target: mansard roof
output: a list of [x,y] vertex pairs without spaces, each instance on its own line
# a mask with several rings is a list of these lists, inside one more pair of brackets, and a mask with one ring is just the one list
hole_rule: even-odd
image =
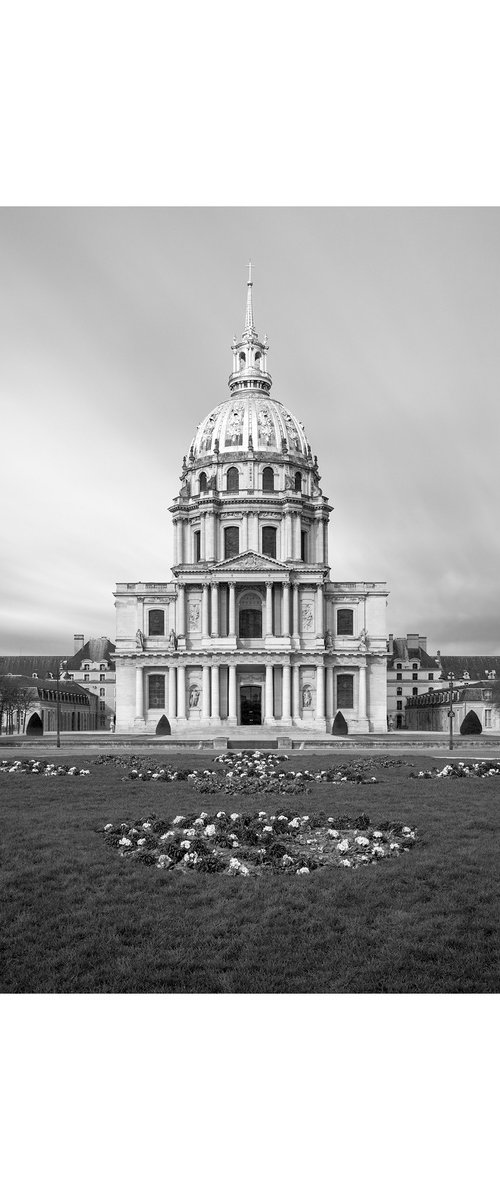
[[98,638],[90,638],[85,644],[77,653],[67,660],[67,670],[80,670],[83,662],[102,662],[106,661],[110,667],[114,669],[114,663],[111,661],[115,651],[115,646],[108,637],[103,636]]

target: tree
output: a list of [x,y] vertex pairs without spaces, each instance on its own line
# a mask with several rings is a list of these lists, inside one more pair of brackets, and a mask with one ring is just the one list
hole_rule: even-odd
[[23,724],[23,733],[27,713],[36,703],[32,687],[21,684],[15,676],[5,675],[0,677],[0,733],[5,723],[5,734],[12,734],[14,730],[14,719],[17,715],[18,732],[20,732],[21,720]]

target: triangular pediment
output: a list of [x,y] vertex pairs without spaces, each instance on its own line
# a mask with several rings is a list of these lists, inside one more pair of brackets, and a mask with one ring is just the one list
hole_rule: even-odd
[[219,571],[226,574],[228,570],[240,572],[253,571],[264,571],[268,572],[270,568],[274,569],[279,568],[286,570],[286,565],[280,561],[259,553],[248,551],[222,561],[216,564],[212,570],[216,575]]

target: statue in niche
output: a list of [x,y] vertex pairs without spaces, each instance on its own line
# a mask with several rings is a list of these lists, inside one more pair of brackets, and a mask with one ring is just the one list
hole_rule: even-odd
[[304,708],[312,708],[312,691],[310,685],[306,684],[302,690],[302,703]]
[[227,423],[226,432],[226,445],[241,445],[243,438],[242,432],[243,420],[243,411],[241,406],[235,406],[231,412]]
[[273,423],[269,411],[265,406],[258,411],[258,417],[259,441],[265,445],[275,445],[275,433]]
[[197,684],[191,684],[189,691],[189,708],[192,709],[197,708],[199,704],[200,694],[199,688]]
[[325,650],[329,651],[333,650],[333,637],[331,629],[326,629],[324,637]]
[[359,647],[360,651],[366,651],[367,647],[367,631],[365,627],[360,631],[359,640]]
[[144,636],[141,630],[139,628],[136,633],[136,647],[139,649],[144,650]]
[[291,446],[295,451],[300,451],[300,442],[295,425],[288,414],[285,418],[287,427],[289,439]]
[[178,641],[177,636],[174,630],[175,629],[171,629],[169,635],[168,643],[170,651],[176,651],[178,647]]

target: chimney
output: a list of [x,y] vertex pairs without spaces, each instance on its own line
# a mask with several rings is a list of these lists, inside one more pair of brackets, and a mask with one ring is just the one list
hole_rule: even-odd
[[393,656],[394,652],[394,636],[392,633],[388,635],[388,652],[390,656]]
[[414,651],[418,651],[419,647],[419,634],[407,634],[407,645],[410,656]]
[[76,654],[83,649],[84,643],[84,634],[74,634],[74,649],[73,653]]
[[419,647],[423,652],[427,652],[427,636],[419,636]]

